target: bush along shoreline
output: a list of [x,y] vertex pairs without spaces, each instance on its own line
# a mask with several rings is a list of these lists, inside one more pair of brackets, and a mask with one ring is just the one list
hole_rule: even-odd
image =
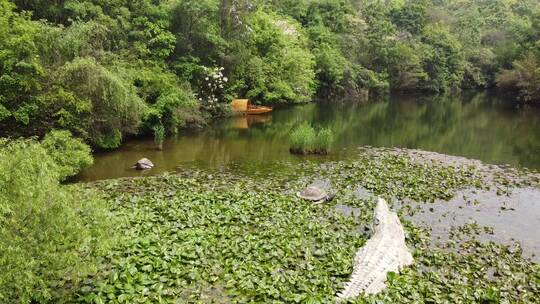
[[114,238],[114,220],[110,215],[106,203],[95,190],[85,189],[79,185],[62,185],[61,181],[77,173],[80,168],[90,164],[92,159],[88,147],[78,139],[74,139],[65,131],[50,133],[41,143],[35,140],[0,140],[0,269],[0,303],[50,303],[69,302],[80,290],[84,279],[98,270],[99,257],[108,253]]

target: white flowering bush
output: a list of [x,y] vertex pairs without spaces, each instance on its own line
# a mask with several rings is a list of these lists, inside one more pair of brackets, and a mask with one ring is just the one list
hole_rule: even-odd
[[227,88],[226,86],[229,80],[228,78],[224,76],[224,68],[222,67],[209,68],[205,67],[205,74],[204,78],[201,82],[199,93],[199,102],[201,103],[201,107],[203,108],[213,115],[217,115],[225,113],[227,111],[229,98],[227,96]]

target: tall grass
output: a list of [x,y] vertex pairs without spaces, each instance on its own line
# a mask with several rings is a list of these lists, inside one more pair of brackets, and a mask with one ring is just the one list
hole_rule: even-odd
[[319,152],[324,154],[329,153],[332,145],[334,141],[334,134],[332,130],[328,128],[324,128],[326,129],[321,129],[318,134],[316,140],[316,148]]
[[157,150],[162,150],[163,148],[163,144],[165,137],[165,129],[163,125],[161,124],[159,124],[153,127],[154,138],[154,142]]
[[303,123],[291,133],[290,138],[290,146],[291,152],[300,154],[304,154],[313,149],[316,138],[316,134],[314,129],[307,123]]
[[329,129],[322,129],[317,133],[311,125],[307,123],[303,123],[293,131],[290,135],[290,152],[296,154],[325,154],[329,153],[331,146],[333,142],[334,138],[333,132]]

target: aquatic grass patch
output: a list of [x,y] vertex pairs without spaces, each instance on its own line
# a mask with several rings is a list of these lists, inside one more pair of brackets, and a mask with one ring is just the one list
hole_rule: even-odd
[[322,153],[326,153],[330,152],[332,144],[333,144],[334,140],[334,135],[333,131],[329,128],[323,128],[318,132],[317,137],[315,142],[316,150],[320,151]]
[[316,133],[312,126],[307,123],[303,123],[291,132],[289,139],[290,143],[290,149],[291,153],[300,154],[305,154],[314,149],[316,137]]
[[318,133],[309,123],[303,123],[291,132],[289,137],[290,145],[290,152],[294,154],[327,154],[329,153],[334,140],[334,135],[331,129],[327,128],[319,130]]
[[[171,302],[216,297],[218,301],[267,303],[272,302],[290,303],[312,301],[321,303],[331,301],[352,270],[352,256],[365,240],[356,228],[360,224],[358,219],[336,213],[330,206],[322,208],[266,187],[262,189],[255,183],[246,180],[230,183],[227,191],[213,191],[208,189],[213,184],[222,189],[221,179],[209,180],[203,187],[195,179],[184,179],[176,176],[125,180],[106,188],[115,215],[125,220],[118,229],[125,237],[106,260],[101,277],[87,285],[81,297],[81,301],[128,302]],[[220,295],[210,295],[211,291],[220,291]],[[147,192],[143,189],[154,189]]]
[[159,125],[155,125],[152,129],[154,136],[154,142],[157,150],[163,150],[163,144],[165,137],[166,134],[164,126],[161,124],[157,124]]

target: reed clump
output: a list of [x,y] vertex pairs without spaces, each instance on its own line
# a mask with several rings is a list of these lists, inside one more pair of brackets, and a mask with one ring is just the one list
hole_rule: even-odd
[[294,154],[298,154],[302,155],[313,154],[325,155],[329,153],[334,140],[334,135],[332,130],[328,128],[323,128],[317,132],[309,123],[303,123],[290,134],[290,152]]

